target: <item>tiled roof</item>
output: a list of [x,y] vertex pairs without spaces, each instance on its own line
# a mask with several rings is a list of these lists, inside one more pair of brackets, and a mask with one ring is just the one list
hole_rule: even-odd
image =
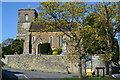
[[34,9],[29,8],[27,9],[19,9],[19,11],[25,11],[32,10],[37,11]]
[[[64,24],[57,26],[60,27],[60,29],[52,26],[51,28],[48,22],[44,23],[39,21],[35,21],[31,23],[30,30],[29,30],[30,32],[39,32],[39,31],[43,31],[44,30],[44,33],[45,31],[48,31],[48,32],[60,32],[61,30],[64,30],[64,31],[69,31],[69,29],[68,28],[66,28]],[[68,23],[70,23],[70,25],[72,25],[72,27],[75,27],[75,24],[72,24],[75,23],[74,21],[73,23],[69,22]],[[74,26],[73,26],[74,25]],[[70,26],[71,27],[71,26]],[[61,29],[61,30],[60,29]]]

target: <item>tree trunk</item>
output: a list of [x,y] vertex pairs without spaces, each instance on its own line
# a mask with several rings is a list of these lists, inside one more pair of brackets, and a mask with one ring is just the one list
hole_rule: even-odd
[[84,61],[85,65],[85,75],[86,73],[86,60]]
[[112,62],[110,60],[109,67],[109,77],[112,77]]
[[82,78],[82,57],[80,57],[79,60],[80,61],[78,67],[79,65],[79,78]]

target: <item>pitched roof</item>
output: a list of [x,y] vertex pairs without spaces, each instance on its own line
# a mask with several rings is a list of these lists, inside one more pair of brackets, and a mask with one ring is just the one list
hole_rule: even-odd
[[[66,23],[65,21],[62,25],[60,24],[55,25],[58,26],[58,28],[55,27],[53,26],[52,25],[50,22],[40,22],[40,21],[35,21],[31,23],[30,30],[29,30],[30,32],[41,32],[42,31],[42,32],[60,32],[62,29],[63,31],[69,31],[69,29],[67,27],[65,27],[64,23]],[[66,22],[71,25],[69,27],[71,27],[72,26],[74,28],[74,27],[77,27],[75,26],[76,25],[76,22],[74,22],[72,23],[72,22]],[[53,23],[54,23],[54,22]],[[51,25],[51,26],[50,26]],[[52,27],[51,26],[52,26]],[[59,29],[60,28],[60,29]]]
[[36,11],[36,9],[33,9],[30,8],[26,9],[17,9],[20,11],[27,11],[31,10]]

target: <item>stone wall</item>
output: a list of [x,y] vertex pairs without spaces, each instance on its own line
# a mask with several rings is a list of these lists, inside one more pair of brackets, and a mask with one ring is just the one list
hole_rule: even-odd
[[[40,49],[38,47],[40,43],[47,43],[45,42],[50,43],[50,40],[49,39],[51,35],[53,39],[52,41],[52,45],[51,48],[54,49],[58,47],[60,47],[58,44],[58,36],[61,37],[59,36],[66,38],[67,41],[69,38],[69,37],[65,35],[64,36],[62,32],[41,32],[43,33],[39,32],[31,32],[31,37],[32,38],[34,37],[35,41],[32,41],[32,39],[31,39],[31,43],[32,51],[33,55],[35,53],[39,54],[38,51],[39,53],[38,49]],[[61,46],[61,47],[62,47],[63,46]]]
[[42,56],[36,55],[25,54],[23,55],[6,55],[5,58],[4,62],[13,68],[28,70],[35,70],[47,72],[57,72],[64,73],[68,73],[68,71],[72,73],[78,73],[78,63],[75,61],[78,59],[73,58],[76,56],[61,56],[63,55],[56,56],[52,55],[46,56],[47,55]]
[[[55,72],[66,73],[70,72],[71,73],[79,73],[78,70],[79,69],[78,64],[79,60],[77,56],[76,58],[75,54],[74,56],[66,55],[41,55],[43,56],[37,55],[27,54],[23,54],[21,55],[6,55],[4,60],[3,61],[7,64],[13,68],[27,70],[35,70],[47,72]],[[95,57],[93,60],[93,68],[95,71],[95,67],[100,66],[104,66],[104,63],[99,60],[95,60]],[[87,67],[89,70],[90,66],[90,64],[88,61],[87,63]],[[84,71],[84,64],[82,65],[83,67],[83,73]],[[97,57],[96,59],[98,59]]]

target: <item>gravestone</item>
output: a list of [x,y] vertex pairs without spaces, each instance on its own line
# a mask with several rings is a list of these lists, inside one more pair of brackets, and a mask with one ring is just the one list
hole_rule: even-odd
[[61,55],[66,55],[67,53],[67,49],[66,42],[64,42],[62,47],[62,51]]

